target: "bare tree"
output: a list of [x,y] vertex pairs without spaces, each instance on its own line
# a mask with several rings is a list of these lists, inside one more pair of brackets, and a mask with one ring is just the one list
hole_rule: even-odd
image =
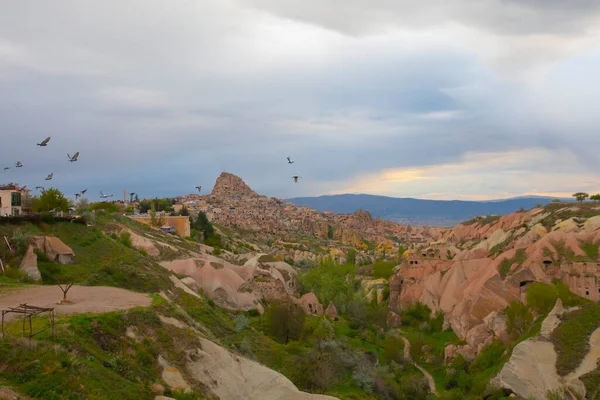
[[67,298],[67,294],[68,292],[74,284],[75,283],[67,283],[63,284],[58,284],[63,293],[63,299],[61,302],[65,303],[68,302]]

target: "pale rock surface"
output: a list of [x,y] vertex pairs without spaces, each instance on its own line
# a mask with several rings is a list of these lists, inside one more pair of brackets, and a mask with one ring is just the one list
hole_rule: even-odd
[[43,252],[47,255],[50,260],[64,265],[72,263],[75,255],[72,249],[62,242],[59,238],[52,236],[34,236],[33,240],[35,248]]
[[255,362],[233,354],[209,340],[200,338],[201,347],[188,353],[189,359],[186,365],[186,370],[191,377],[204,385],[217,396],[222,399],[275,400],[332,400],[336,398],[330,396],[311,394],[299,391],[286,377]]
[[42,279],[41,274],[38,268],[37,263],[37,256],[34,251],[34,247],[31,245],[29,245],[24,257],[19,267],[19,268],[26,276],[35,281],[41,281]]
[[537,400],[545,400],[547,392],[561,388],[562,386],[560,378],[557,373],[555,368],[557,357],[553,344],[547,341],[535,339],[528,339],[515,346],[511,358],[504,366],[498,375],[492,379],[491,384],[495,386],[509,389],[518,395],[524,398],[528,398],[532,397]]
[[122,231],[130,232],[132,244],[136,249],[145,251],[149,256],[155,257],[160,255],[160,252],[156,245],[154,241],[140,235],[136,233],[132,230],[128,228],[123,227]]
[[540,331],[540,335],[544,337],[549,337],[554,330],[560,325],[561,321],[559,317],[564,313],[564,308],[560,297],[556,302],[552,310],[544,320],[542,323]]
[[185,393],[191,392],[191,388],[184,378],[180,371],[176,368],[170,365],[163,357],[159,355],[158,360],[159,363],[163,369],[161,376],[163,380],[171,389],[184,391]]

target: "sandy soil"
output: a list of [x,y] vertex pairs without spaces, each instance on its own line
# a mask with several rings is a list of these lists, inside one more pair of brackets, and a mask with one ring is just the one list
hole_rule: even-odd
[[26,400],[30,398],[20,395],[9,388],[5,387],[0,387],[0,400],[15,400],[13,399]]
[[[6,309],[10,307],[15,307],[23,303],[43,307],[55,307],[56,314],[100,313],[132,308],[140,306],[149,306],[152,301],[148,294],[137,293],[115,287],[99,287],[73,286],[69,291],[67,297],[71,304],[57,304],[64,295],[58,286],[27,286],[20,288],[0,288],[0,309]],[[6,318],[11,318],[16,314],[7,314]]]

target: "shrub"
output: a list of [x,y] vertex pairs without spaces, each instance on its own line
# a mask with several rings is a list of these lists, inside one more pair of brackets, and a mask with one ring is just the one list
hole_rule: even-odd
[[377,278],[381,278],[388,279],[393,275],[393,269],[397,264],[395,262],[380,260],[376,260],[372,267],[373,271],[373,277],[377,279]]
[[234,328],[237,333],[241,332],[248,329],[250,326],[250,322],[248,318],[244,315],[242,314],[238,314],[234,319]]
[[268,327],[270,335],[280,342],[286,344],[291,340],[298,340],[301,336],[305,318],[305,314],[301,307],[289,301],[284,301],[282,302],[274,302],[269,308],[266,313],[266,317],[268,322]]
[[383,352],[382,356],[387,363],[394,362],[400,364],[404,364],[404,350],[405,344],[401,337],[392,333],[388,333],[385,338],[383,344]]
[[429,321],[428,326],[428,331],[431,332],[442,332],[444,323],[444,318],[445,316],[443,311],[442,310],[438,310],[434,315],[434,317]]
[[529,329],[533,322],[533,315],[528,307],[519,301],[514,301],[505,310],[505,315],[508,333],[515,338],[522,336]]
[[540,315],[547,314],[554,306],[558,297],[558,291],[556,286],[542,283],[534,283],[528,287],[526,295],[527,304],[535,310]]
[[129,247],[133,247],[131,236],[131,233],[127,231],[122,231],[119,236],[119,240],[124,246]]
[[428,306],[418,301],[417,302],[411,303],[406,309],[402,311],[401,316],[401,324],[409,326],[418,326],[422,322],[428,322],[431,314],[431,310]]

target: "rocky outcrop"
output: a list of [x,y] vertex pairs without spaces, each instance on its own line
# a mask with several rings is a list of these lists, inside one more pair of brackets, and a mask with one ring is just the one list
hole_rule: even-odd
[[546,400],[546,392],[556,390],[562,387],[561,380],[556,371],[555,367],[557,356],[552,343],[548,341],[536,339],[529,339],[515,346],[511,358],[504,366],[501,371],[490,383],[493,386],[510,390],[523,398],[533,398],[537,400]]
[[211,195],[218,198],[231,198],[232,196],[249,197],[259,197],[257,193],[252,190],[240,177],[223,171],[217,179]]
[[37,236],[33,238],[35,247],[46,254],[50,260],[64,265],[71,264],[75,255],[72,249],[58,238],[53,236]]
[[336,308],[334,303],[331,300],[327,308],[324,313],[326,316],[334,320],[336,320],[338,316],[337,308]]
[[24,257],[19,267],[20,270],[29,278],[35,281],[41,281],[42,279],[41,274],[38,268],[37,261],[37,256],[34,251],[34,247],[31,245],[29,245]]
[[197,257],[173,261],[161,262],[162,266],[179,274],[187,276],[181,280],[187,286],[196,290],[201,289],[206,296],[221,306],[229,309],[238,310],[258,309],[261,313],[264,309],[259,302],[262,298],[269,300],[283,300],[293,296],[297,291],[297,273],[295,269],[286,263],[279,261],[274,261],[270,257],[260,254],[251,258],[242,266],[232,264],[220,258],[207,254],[198,254]]
[[161,376],[163,380],[171,389],[187,393],[191,392],[191,388],[184,378],[182,374],[179,370],[168,363],[163,357],[159,355],[158,361],[162,368],[162,372]]
[[311,394],[299,391],[286,377],[255,362],[233,354],[209,340],[200,338],[200,347],[187,352],[189,360],[186,364],[186,371],[196,381],[201,383],[215,395],[222,399],[275,400],[285,399],[290,400],[332,400],[336,398],[330,396]]
[[297,300],[297,304],[301,306],[306,314],[315,315],[323,315],[323,305],[319,301],[317,297],[314,292],[309,292],[301,297],[301,298]]
[[374,299],[379,305],[383,300],[384,292],[389,282],[385,279],[381,278],[380,279],[368,280],[362,280],[361,283],[363,289],[366,293],[365,297],[368,302],[372,302]]

